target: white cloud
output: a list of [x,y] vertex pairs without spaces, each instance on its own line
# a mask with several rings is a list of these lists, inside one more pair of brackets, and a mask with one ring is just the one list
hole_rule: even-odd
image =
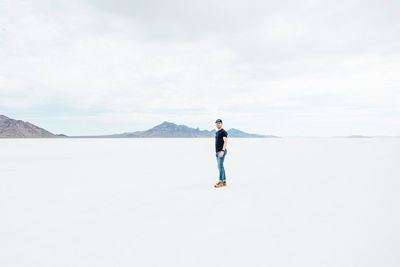
[[[145,3],[140,1],[82,1],[3,1],[0,10],[0,107],[4,113],[25,109],[32,113],[37,108],[53,104],[67,107],[72,110],[86,110],[85,115],[48,114],[48,125],[57,118],[84,119],[102,122],[112,120],[151,127],[156,122],[167,120],[208,128],[214,117],[225,117],[232,127],[262,132],[290,135],[294,132],[325,135],[350,134],[353,129],[342,123],[352,120],[364,134],[399,134],[399,91],[400,52],[399,19],[394,11],[398,4],[390,2],[366,1],[329,2],[313,1],[303,3],[292,1],[278,3],[265,1],[235,2],[150,1]],[[317,123],[323,117],[329,126],[322,127]],[[311,126],[305,130],[299,128],[299,121]],[[60,129],[56,132],[70,132],[80,134],[72,129]],[[135,130],[133,125],[131,130],[115,127],[114,131]],[[102,109],[88,115],[91,109]]]

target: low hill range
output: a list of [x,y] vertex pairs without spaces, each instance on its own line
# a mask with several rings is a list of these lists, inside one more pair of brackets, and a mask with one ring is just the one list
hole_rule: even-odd
[[[174,123],[165,121],[161,124],[157,125],[150,129],[142,131],[128,132],[119,134],[88,136],[69,136],[62,134],[54,134],[29,122],[9,118],[3,115],[0,115],[0,138],[201,138],[214,137],[216,130],[201,130],[198,128],[192,128],[185,125],[178,125]],[[229,137],[258,138],[277,138],[278,136],[247,133],[237,129],[233,128],[227,130]]]
[[[128,132],[119,134],[96,136],[78,136],[81,137],[112,138],[201,138],[214,137],[216,130],[214,129],[210,131],[206,130],[201,130],[198,128],[192,128],[185,125],[178,125],[172,122],[164,121],[163,123],[159,124],[150,129],[143,131]],[[269,137],[273,138],[277,138],[278,136],[247,133],[234,128],[227,130],[229,137],[257,138],[265,138]]]

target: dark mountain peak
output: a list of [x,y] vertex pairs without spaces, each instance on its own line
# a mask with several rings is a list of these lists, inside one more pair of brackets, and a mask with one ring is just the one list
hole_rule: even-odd
[[176,124],[171,122],[165,121],[161,123],[162,124],[157,125],[154,127],[152,128],[160,127],[164,127],[179,126]]
[[227,131],[238,132],[244,132],[242,131],[241,131],[235,128],[232,128]]
[[174,123],[166,121],[165,121],[158,125],[157,125],[147,131],[159,131],[157,130],[165,131],[174,129],[178,129],[180,126]]
[[176,125],[176,124],[171,122],[165,121],[162,123],[160,124],[163,125]]

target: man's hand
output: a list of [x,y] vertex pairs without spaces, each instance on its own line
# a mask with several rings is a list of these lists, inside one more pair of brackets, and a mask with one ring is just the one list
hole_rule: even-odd
[[222,151],[219,153],[219,157],[222,158],[224,154],[224,151]]

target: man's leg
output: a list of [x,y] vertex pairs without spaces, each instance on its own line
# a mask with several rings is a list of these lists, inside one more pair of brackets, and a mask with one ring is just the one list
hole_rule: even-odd
[[225,181],[225,172],[223,162],[224,162],[225,154],[225,152],[223,156],[224,157],[219,157],[218,155],[218,161],[219,175],[219,179],[221,182]]
[[216,152],[217,165],[219,173],[219,179],[221,182],[221,172],[220,161],[219,152]]
[[227,153],[227,152],[226,148],[224,154],[222,158],[222,162],[223,176],[223,182],[227,181],[226,180],[226,175],[223,163],[224,163],[224,160]]

